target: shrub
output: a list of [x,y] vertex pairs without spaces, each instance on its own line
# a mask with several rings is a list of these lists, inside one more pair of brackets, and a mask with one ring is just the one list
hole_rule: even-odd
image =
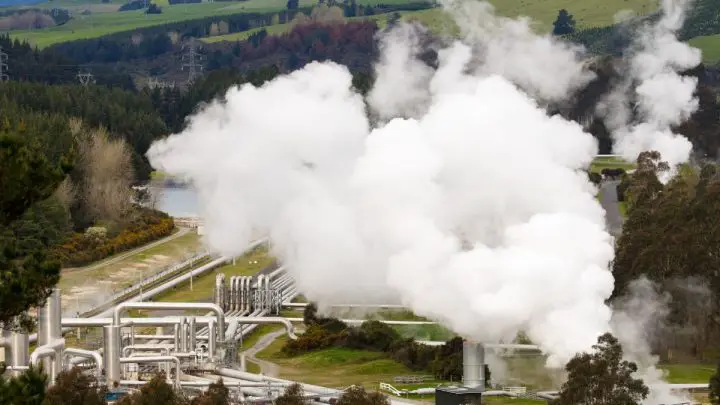
[[[56,259],[62,262],[64,266],[83,266],[95,261],[101,260],[107,257],[145,244],[171,234],[175,227],[173,219],[165,214],[155,211],[142,209],[138,217],[126,228],[119,233],[116,237],[109,239],[94,237],[87,237],[86,234],[76,233],[59,246],[53,249],[53,254]],[[89,235],[98,235],[97,232],[92,231]]]

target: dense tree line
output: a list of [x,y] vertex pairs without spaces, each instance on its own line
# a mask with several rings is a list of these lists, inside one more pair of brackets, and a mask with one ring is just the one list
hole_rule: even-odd
[[[12,80],[44,83],[51,84],[78,84],[78,77],[79,67],[74,60],[58,52],[46,49],[41,51],[33,48],[26,42],[21,42],[17,40],[12,40],[9,34],[0,34],[0,46],[8,55],[7,72]],[[94,67],[93,72],[96,84],[108,87],[117,87],[134,91],[135,86],[130,76],[114,67]]]
[[703,164],[696,168],[683,167],[664,185],[657,177],[667,175],[668,167],[657,152],[644,152],[638,158],[636,170],[631,177],[626,176],[618,187],[618,195],[625,203],[629,214],[617,243],[616,255],[613,265],[615,284],[614,297],[620,298],[627,294],[634,280],[645,277],[654,282],[659,292],[670,297],[667,320],[654,337],[654,350],[666,360],[689,358],[697,360],[715,359],[720,348],[717,343],[720,336],[720,308],[718,304],[720,300],[720,260],[716,253],[720,248],[720,237],[717,231],[717,221],[720,216],[720,177],[715,164]]
[[156,139],[167,134],[167,128],[147,96],[119,89],[107,88],[103,86],[59,85],[52,86],[38,83],[26,83],[14,81],[0,83],[0,118],[11,118],[15,111],[55,114],[63,116],[67,119],[76,116],[92,127],[105,127],[112,135],[124,139],[132,150],[133,165],[138,179],[145,179],[149,177],[150,167],[144,155],[152,142]]

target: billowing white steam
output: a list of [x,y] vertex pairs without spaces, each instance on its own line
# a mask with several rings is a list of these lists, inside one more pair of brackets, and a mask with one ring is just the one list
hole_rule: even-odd
[[[471,65],[471,48],[459,42],[442,51],[437,73],[410,62],[414,44],[403,40],[413,31],[403,27],[384,48],[396,53],[384,56],[378,82],[370,98],[374,110],[387,123],[371,130],[361,97],[351,90],[351,76],[345,68],[332,63],[315,63],[257,89],[248,85],[228,91],[225,104],[214,103],[197,114],[183,133],[156,143],[148,153],[154,168],[189,177],[198,189],[210,247],[225,254],[238,254],[247,243],[252,229],[269,234],[276,254],[290,267],[299,289],[313,301],[342,303],[396,298],[418,313],[440,321],[465,337],[484,341],[511,340],[521,329],[551,355],[550,364],[561,365],[577,352],[588,349],[609,326],[611,311],[604,303],[614,287],[608,264],[613,257],[612,239],[604,228],[604,212],[594,198],[595,190],[583,172],[598,151],[595,140],[575,123],[549,116],[530,97],[496,72],[505,74],[533,93],[551,99],[577,82],[575,69],[552,70],[536,69],[526,78],[508,62]],[[511,53],[519,57],[523,49],[564,54],[568,50],[549,39],[531,40],[529,30],[518,37],[528,36]],[[415,118],[389,120],[397,114]]]
[[[634,161],[642,151],[655,150],[660,152],[664,160],[673,165],[688,161],[692,146],[686,137],[672,132],[672,127],[685,121],[699,106],[694,94],[698,79],[689,77],[683,77],[677,73],[695,67],[701,62],[701,54],[699,50],[679,41],[675,34],[681,27],[689,0],[662,0],[662,18],[655,24],[646,26],[639,33],[634,52],[630,57],[625,82],[607,99],[600,109],[608,116],[615,140],[614,150],[629,161]],[[639,119],[630,125],[631,117],[629,108],[630,81],[639,83],[633,90]]]

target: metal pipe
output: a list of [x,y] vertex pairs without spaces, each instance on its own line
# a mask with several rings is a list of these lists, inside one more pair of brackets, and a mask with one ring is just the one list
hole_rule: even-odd
[[107,385],[111,387],[117,382],[121,381],[121,370],[120,357],[121,345],[120,326],[111,325],[107,326],[103,326],[104,350],[104,362]]
[[130,346],[126,346],[122,348],[122,357],[130,357],[130,354],[134,351],[146,350],[149,351],[166,351],[166,354],[168,354],[173,345],[163,344],[137,344]]
[[4,361],[9,366],[8,370],[13,370],[13,375],[17,375],[22,367],[28,367],[29,337],[27,334],[3,330],[2,332],[4,336],[0,341],[0,347],[4,348]]
[[[38,346],[48,346],[62,337],[61,323],[61,314],[60,289],[53,288],[43,307],[38,310]],[[43,368],[51,378],[51,383],[54,382],[55,376],[62,370],[61,361],[62,347],[54,347],[55,352],[55,356],[44,356]]]
[[485,349],[481,343],[473,342],[465,340],[463,343],[463,386],[479,390],[484,391],[485,386],[484,369],[485,365],[484,360],[484,353]]
[[225,277],[225,273],[218,273],[216,276],[215,282],[214,301],[216,304],[224,309],[226,309],[224,297]]
[[[126,363],[158,363],[171,361],[175,363],[176,372],[175,375],[175,386],[180,388],[180,375],[181,371],[180,366],[180,360],[175,356],[149,356],[147,357],[124,357],[119,359],[119,364]],[[118,379],[118,383],[120,382]]]
[[197,341],[196,332],[197,334],[196,325],[196,318],[194,317],[190,317],[188,326],[189,330],[189,351],[193,351],[196,349]]
[[122,311],[129,309],[172,309],[183,310],[192,309],[207,310],[215,312],[219,329],[224,331],[224,310],[214,303],[184,303],[162,302],[125,302],[117,305],[113,312],[113,323],[117,325],[120,323]]
[[[227,368],[220,368],[215,371],[218,375],[255,382],[266,382],[291,384],[296,383],[292,381],[245,372]],[[309,384],[299,383],[305,392],[330,396],[338,395],[343,393],[343,391]]]
[[235,297],[236,293],[236,284],[237,276],[232,276],[230,279],[230,283],[229,300],[228,307],[227,309],[231,311],[234,310],[236,299]]
[[183,317],[181,322],[180,325],[180,351],[184,352],[188,351],[188,329],[187,318]]
[[[135,336],[135,340],[149,340],[153,339],[164,340],[173,340],[175,336],[174,334],[149,335],[145,334],[139,334]],[[196,335],[195,338],[197,340],[207,340],[209,336],[205,335]]]
[[[63,357],[71,355],[93,359],[95,363],[96,367],[97,376],[102,375],[103,363],[101,355],[96,351],[85,350],[76,348],[65,348],[63,351]],[[72,366],[69,363],[68,366]]]
[[174,351],[179,352],[180,350],[180,342],[181,324],[177,323],[175,324],[174,325],[174,340],[173,338],[174,346]]
[[[223,381],[223,385],[230,387],[236,387],[240,388],[244,387],[253,388],[266,388],[269,386],[275,388],[283,388],[288,386],[291,384],[283,383],[277,383],[273,384],[269,383],[251,383],[240,381]],[[201,380],[187,381],[184,380],[179,382],[182,387],[207,387],[217,381],[208,380],[202,381]],[[141,386],[147,384],[147,381],[129,380],[122,380],[119,385]]]
[[215,323],[216,322],[212,321],[208,324],[208,351],[211,357],[215,358],[214,357],[216,353],[216,344],[215,342],[217,341],[216,334],[216,328]]

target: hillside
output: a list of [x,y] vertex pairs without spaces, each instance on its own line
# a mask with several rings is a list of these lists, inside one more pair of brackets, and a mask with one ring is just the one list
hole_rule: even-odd
[[[240,2],[226,2],[170,5],[164,2],[162,14],[147,15],[141,10],[117,12],[117,1],[110,5],[100,4],[93,0],[60,0],[56,2],[41,4],[68,7],[74,11],[74,19],[64,25],[45,29],[14,31],[13,37],[28,41],[41,48],[57,43],[86,38],[92,38],[124,31],[182,21],[214,16],[220,16],[245,12],[263,12],[280,11],[286,8],[286,0],[248,0]],[[559,9],[565,8],[573,14],[579,28],[597,27],[612,24],[615,15],[620,11],[629,10],[639,14],[644,14],[654,11],[657,2],[653,0],[490,0],[496,6],[499,14],[512,17],[524,15],[532,18],[538,30],[545,31],[550,29]],[[409,12],[405,18],[417,18],[432,28],[440,30],[448,22],[440,10]],[[358,5],[393,4],[409,3],[410,0],[358,0]],[[309,7],[317,4],[317,0],[300,0],[300,7]],[[87,9],[90,14],[84,15],[80,13]],[[279,27],[273,31],[283,31]]]

